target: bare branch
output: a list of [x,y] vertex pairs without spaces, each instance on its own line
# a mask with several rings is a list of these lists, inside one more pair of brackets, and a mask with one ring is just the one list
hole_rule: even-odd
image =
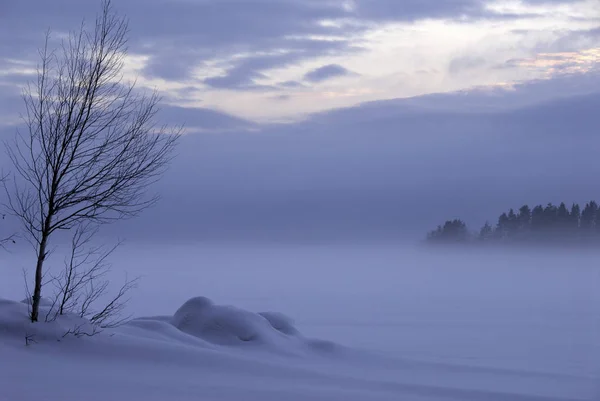
[[[53,277],[51,281],[54,285],[55,292],[51,307],[46,316],[46,321],[56,320],[58,316],[68,313],[76,314],[83,318],[89,319],[91,323],[102,328],[113,327],[117,326],[128,320],[130,316],[122,317],[128,298],[128,292],[136,286],[138,279],[126,280],[115,295],[110,297],[108,276],[111,266],[108,259],[119,246],[120,242],[110,248],[93,244],[93,238],[98,232],[98,226],[87,223],[79,226],[74,229],[71,241],[71,249],[64,261],[64,268],[58,276]],[[104,306],[96,306],[103,303]]]
[[92,331],[90,332],[84,330],[84,325],[82,324],[83,325],[78,325],[68,330],[63,334],[62,338],[64,338],[69,335],[72,335],[79,338],[79,337],[86,336],[91,337],[101,332],[98,326],[92,326]]
[[[12,244],[16,243],[15,238],[16,240],[16,234],[12,234],[4,238],[0,238],[0,249],[2,249],[7,250],[6,245],[12,243]],[[0,182],[3,186],[6,183],[7,177],[5,174],[1,174],[0,177]],[[5,214],[1,214],[1,220],[5,220],[6,216]]]
[[117,294],[106,305],[103,309],[91,316],[90,321],[93,323],[98,325],[103,328],[113,328],[119,326],[127,321],[131,319],[131,315],[125,316],[121,316],[129,299],[127,295],[130,290],[137,287],[139,278],[131,280],[126,279],[124,284],[122,285]]
[[[15,241],[16,235],[14,234],[11,235],[5,238],[0,239],[0,248],[5,250],[7,249],[6,246],[8,244],[14,244],[17,242]],[[4,217],[5,216],[1,217],[4,218]]]
[[[122,71],[127,50],[128,21],[113,13],[110,0],[102,2],[102,10],[90,30],[83,23],[79,30],[64,40],[58,49],[50,49],[50,33],[47,33],[44,47],[39,51],[40,63],[37,69],[37,80],[29,84],[23,93],[26,131],[18,131],[14,142],[8,146],[8,155],[14,167],[15,177],[13,186],[4,185],[9,210],[20,219],[29,240],[36,249],[37,259],[31,320],[37,322],[44,263],[48,256],[47,248],[50,237],[58,230],[71,230],[87,223],[102,224],[135,216],[156,202],[158,197],[149,193],[150,186],[162,176],[170,161],[181,130],[158,126],[155,120],[160,100],[157,93],[146,95],[135,90],[135,83],[125,82]],[[67,295],[61,304],[72,302],[73,298]]]
[[31,314],[32,304],[32,295],[29,288],[28,281],[27,273],[26,269],[23,269],[22,271],[25,287],[26,298],[25,299],[27,300],[28,312],[29,316]]

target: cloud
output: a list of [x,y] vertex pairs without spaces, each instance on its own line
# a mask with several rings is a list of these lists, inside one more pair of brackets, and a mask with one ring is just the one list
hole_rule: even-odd
[[271,90],[276,89],[272,86],[266,85],[259,85],[254,81],[258,79],[264,79],[267,77],[263,74],[255,71],[244,71],[236,68],[228,72],[226,75],[222,76],[211,77],[203,80],[203,83],[213,88],[220,89],[252,90]]
[[[117,12],[127,15],[130,21],[130,53],[136,60],[135,73],[139,75],[138,84],[159,89],[171,103],[210,106],[255,119],[297,118],[301,114],[375,99],[408,96],[480,85],[534,78],[539,73],[519,65],[501,71],[492,66],[505,60],[522,58],[538,52],[549,53],[556,50],[544,48],[544,43],[556,43],[564,37],[561,51],[577,51],[598,46],[598,22],[589,17],[586,21],[574,20],[587,9],[594,16],[595,2],[547,1],[498,2],[490,0],[174,0],[124,0],[113,3]],[[42,43],[45,27],[53,27],[55,40],[69,30],[77,27],[83,17],[92,22],[99,4],[72,0],[32,0],[26,4],[15,0],[0,2],[0,64],[7,59],[35,63],[35,49]],[[345,81],[333,81],[327,93],[311,87],[316,81],[305,71],[320,65],[336,65],[361,75],[352,91],[342,87]],[[304,85],[303,96],[294,96],[281,107],[269,108],[268,103],[273,96],[299,92],[300,84]],[[489,22],[490,18],[506,18],[506,36],[497,25]],[[0,83],[22,83],[16,75],[6,76]],[[530,32],[520,36],[507,33],[517,28]],[[434,76],[426,77],[416,71],[441,71]],[[338,69],[326,77],[344,76],[344,72]],[[497,4],[514,5],[510,7],[490,7]],[[181,88],[197,88],[184,94]],[[529,18],[533,14],[542,16],[536,19]]]
[[304,55],[293,51],[282,54],[257,56],[248,56],[234,62],[234,66],[226,70],[225,74],[220,76],[210,77],[203,80],[203,83],[213,88],[245,90],[268,89],[274,90],[274,87],[257,84],[256,80],[266,79],[267,77],[262,71],[285,66],[290,64],[299,59]]
[[565,4],[569,4],[581,2],[581,0],[524,0],[524,2],[528,4],[539,5],[550,5]]
[[316,83],[322,82],[330,79],[344,76],[353,75],[354,73],[341,66],[337,64],[332,64],[320,67],[309,72],[304,75],[304,79],[311,82]]
[[[196,65],[202,61],[217,58],[225,58],[242,53],[270,53],[283,50],[289,53],[288,57],[273,57],[270,64],[288,59],[281,66],[298,59],[312,57],[325,54],[338,44],[310,38],[339,36],[342,32],[337,28],[320,25],[318,22],[324,19],[337,19],[343,17],[345,13],[340,7],[330,2],[302,1],[291,0],[277,1],[219,1],[213,0],[199,3],[187,3],[177,2],[174,7],[166,12],[173,15],[173,20],[178,20],[179,28],[165,27],[156,40],[148,40],[153,55],[145,71],[151,75],[165,77],[162,67],[168,64],[173,55],[172,43],[177,41],[179,49],[191,49],[182,65]],[[225,81],[216,80],[217,85],[227,85],[244,82],[243,87],[265,68],[257,66],[252,69],[247,61],[230,72],[234,79]],[[181,74],[180,79],[188,76],[190,69],[182,68],[178,70]],[[254,63],[269,63],[264,56],[259,56]],[[151,33],[142,32],[145,36],[150,37]],[[186,15],[180,24],[181,15]],[[154,5],[158,13],[159,6]]]
[[[204,61],[246,52],[251,53],[287,49],[298,51],[302,59],[328,53],[332,44],[314,38],[350,38],[366,31],[376,24],[393,21],[412,21],[425,18],[457,18],[464,15],[480,16],[485,13],[481,0],[355,0],[349,3],[341,0],[208,0],[198,1],[176,0],[168,3],[160,0],[126,0],[115,4],[115,9],[129,17],[131,30],[131,51],[151,56],[143,74],[170,80],[190,79],[193,69]],[[25,5],[16,1],[0,4],[0,15],[4,15],[0,29],[0,56],[27,57],[31,48],[39,46],[45,28],[51,27],[58,32],[64,32],[77,26],[82,17],[92,20],[98,4],[73,0],[55,0],[51,4],[43,0],[36,0]],[[341,23],[323,24],[324,21],[336,21]]]
[[[314,41],[306,39],[312,36],[327,36],[349,33],[350,27],[344,30],[319,24],[321,20],[345,18],[349,15],[337,1],[296,0],[209,0],[192,2],[183,0],[168,2],[157,0],[126,0],[114,5],[117,12],[129,15],[131,32],[131,51],[151,55],[145,71],[148,75],[169,79],[188,79],[192,68],[205,60],[240,53],[292,47],[315,51]],[[82,17],[92,19],[98,8],[96,3],[82,2],[75,0],[57,0],[50,6],[46,1],[37,0],[33,6],[30,1],[26,7],[18,2],[1,3],[0,13],[3,17],[0,26],[0,55],[22,56],[30,52],[31,47],[39,46],[45,29],[51,25],[55,31],[64,32],[77,26]],[[298,38],[305,38],[303,43]]]
[[[274,85],[261,85],[257,81],[268,79],[267,71],[288,66],[298,62],[319,56],[340,54],[358,50],[347,41],[342,40],[328,41],[317,40],[308,42],[295,40],[288,43],[288,48],[275,54],[257,55],[247,55],[229,62],[234,65],[227,69],[223,75],[205,78],[202,82],[212,88],[246,90],[277,90]],[[289,81],[285,85],[295,85]]]
[[365,19],[380,21],[396,21],[400,20],[407,21],[412,21],[424,18],[452,18],[459,17],[463,15],[480,15],[484,14],[483,1],[477,0],[405,0],[401,1],[393,0],[354,0],[356,14]]
[[166,105],[162,105],[158,117],[162,123],[172,126],[177,126],[184,125],[187,133],[202,132],[226,132],[230,131],[243,132],[256,129],[258,126],[254,123],[219,111],[203,108],[193,107],[195,108]]
[[295,81],[289,80],[291,81],[286,81],[278,83],[278,87],[279,86],[283,88],[301,88],[305,86],[301,82]]
[[541,72],[540,77],[548,79],[556,77],[557,75],[574,74],[584,74],[600,71],[600,48],[593,48],[574,52],[541,53],[533,57],[507,60],[506,62],[495,67],[500,69],[509,68],[517,68],[533,70]]
[[449,72],[452,74],[458,74],[466,71],[484,66],[486,64],[486,60],[482,57],[471,55],[457,57],[451,60],[449,67]]
[[[331,41],[318,40],[314,38],[343,39],[341,44],[347,44],[351,38],[361,34],[382,23],[395,22],[410,22],[421,19],[438,18],[450,19],[466,16],[490,16],[494,13],[486,11],[481,0],[355,0],[350,2],[341,0],[322,1],[318,0],[209,0],[194,2],[178,0],[167,5],[157,0],[150,0],[138,5],[145,15],[132,18],[132,29],[140,34],[142,42],[152,50],[152,56],[145,73],[173,79],[178,73],[182,79],[190,74],[190,66],[209,59],[246,52],[261,52],[282,49],[299,51],[303,59],[325,54],[330,50]],[[142,0],[130,0],[125,8],[134,16],[133,5]],[[185,58],[179,58],[172,52],[187,49]],[[176,21],[173,25],[164,21]]]
[[[587,48],[595,47],[600,48],[600,27],[596,28],[579,30],[573,30],[566,33],[559,34],[558,39],[545,48],[540,49],[543,51],[549,52],[553,51],[558,52],[564,52],[577,51],[583,48],[589,47]],[[600,19],[598,19],[599,23]]]

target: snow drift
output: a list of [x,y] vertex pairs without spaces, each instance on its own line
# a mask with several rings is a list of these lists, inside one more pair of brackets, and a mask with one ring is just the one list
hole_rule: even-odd
[[[0,363],[0,400],[25,401],[44,399],[103,401],[108,399],[181,400],[211,399],[220,401],[337,400],[342,401],[417,399],[430,401],[456,399],[471,401],[489,400],[528,401],[587,400],[594,395],[594,378],[500,369],[413,361],[383,357],[303,337],[290,319],[276,312],[254,313],[231,306],[217,305],[203,296],[187,300],[172,316],[138,318],[118,328],[104,331],[97,335],[76,337],[63,334],[75,330],[94,330],[88,322],[74,315],[65,315],[50,323],[30,323],[27,317],[28,303],[0,300],[0,355],[5,363]],[[29,380],[32,366],[43,366],[43,374],[33,381]],[[25,347],[24,335],[31,335],[35,342]]]
[[47,322],[43,322],[50,313],[52,307],[52,303],[49,299],[41,298],[39,313],[42,322],[38,323],[31,323],[29,319],[30,301],[26,299],[20,302],[5,300],[0,298],[0,339],[3,341],[18,342],[26,343],[39,343],[45,341],[59,341],[70,334],[83,335],[91,335],[95,333],[97,329],[86,319],[82,318],[75,314],[67,313]]
[[[212,344],[227,346],[247,346],[265,350],[292,353],[298,351],[310,350],[317,351],[332,351],[338,346],[330,342],[304,338],[297,329],[291,319],[283,314],[275,312],[269,312],[253,313],[233,306],[217,305],[207,298],[202,296],[189,299],[177,310],[172,318],[142,318],[147,323],[153,321],[168,322],[183,332]],[[138,323],[139,319],[132,321],[133,325]]]
[[[305,352],[331,352],[340,347],[331,342],[305,338],[294,325],[293,320],[281,313],[273,312],[255,313],[231,306],[217,305],[207,298],[202,296],[189,299],[171,316],[142,317],[131,320],[118,329],[100,331],[87,320],[69,312],[53,321],[36,324],[32,324],[28,319],[30,303],[27,299],[17,302],[0,299],[0,336],[25,342],[25,336],[36,342],[51,340],[59,341],[71,334],[88,337],[92,335],[102,337],[128,334],[141,337],[211,348],[222,346],[233,347],[246,347],[258,350],[287,354],[301,354]],[[40,316],[43,320],[52,307],[52,302],[42,299],[40,306]]]

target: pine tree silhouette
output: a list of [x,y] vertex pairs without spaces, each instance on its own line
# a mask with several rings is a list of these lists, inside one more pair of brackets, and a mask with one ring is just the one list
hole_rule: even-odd
[[550,202],[545,206],[537,205],[532,209],[526,204],[520,207],[516,213],[512,208],[500,215],[494,228],[487,220],[477,235],[470,237],[466,224],[460,219],[449,220],[435,230],[430,232],[427,237],[431,242],[464,243],[472,239],[480,243],[485,242],[522,243],[553,244],[592,244],[597,242],[600,246],[600,207],[593,199],[582,208],[576,203],[572,203],[570,210],[563,201],[557,206]]

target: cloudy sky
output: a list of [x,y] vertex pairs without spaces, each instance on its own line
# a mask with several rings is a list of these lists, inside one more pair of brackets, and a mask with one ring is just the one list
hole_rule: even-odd
[[[295,119],[307,113],[358,104],[362,102],[460,90],[481,86],[509,87],[516,82],[544,79],[569,72],[585,72],[595,67],[600,59],[600,2],[592,0],[171,0],[120,0],[114,2],[115,9],[130,19],[131,41],[127,73],[138,77],[140,85],[159,88],[170,105],[213,108],[256,121]],[[83,17],[92,18],[99,5],[94,1],[64,0],[5,1],[0,6],[0,77],[3,87],[15,82],[34,67],[36,50],[46,28],[52,28],[56,38],[74,28]]]
[[[429,224],[435,219],[470,213],[477,223],[492,211],[522,203],[600,198],[600,192],[590,185],[600,174],[594,163],[600,144],[597,116],[600,109],[600,1],[590,0],[114,0],[115,10],[129,17],[131,33],[125,74],[144,88],[157,88],[164,97],[161,118],[168,123],[185,123],[187,134],[179,157],[162,186],[165,200],[150,220],[162,227],[188,225],[185,236],[202,231],[204,237],[254,232],[260,227],[273,234],[287,231],[378,232],[393,232],[407,216],[410,208],[422,209],[421,224]],[[22,104],[18,97],[23,84],[33,77],[37,52],[48,27],[57,41],[84,18],[91,20],[99,7],[99,2],[75,0],[0,1],[0,128],[3,136],[11,133],[19,123]],[[459,195],[467,190],[476,200]]]

